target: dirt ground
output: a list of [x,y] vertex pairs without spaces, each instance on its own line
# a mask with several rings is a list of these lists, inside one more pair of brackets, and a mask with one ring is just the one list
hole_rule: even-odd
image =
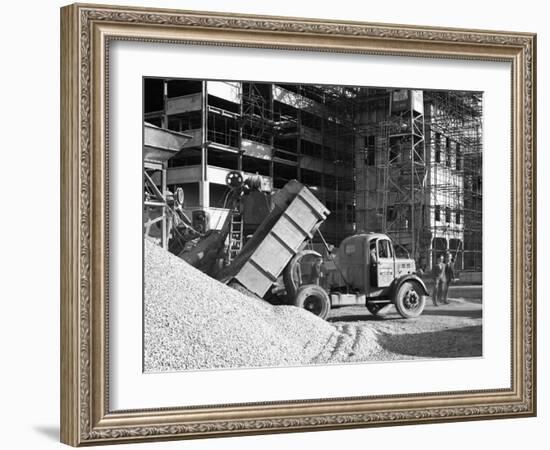
[[365,307],[346,307],[333,310],[328,322],[301,308],[289,305],[272,305],[246,293],[231,288],[211,278],[185,262],[152,243],[146,242],[144,290],[144,366],[146,372],[255,367],[284,367],[314,364],[335,364],[359,362],[482,356],[482,316],[481,291],[480,287],[456,286],[450,290],[451,304],[438,307],[431,306],[431,299],[422,315],[415,319],[404,320],[393,309],[382,319],[370,315]]
[[434,307],[430,296],[427,299],[426,308],[421,316],[415,319],[403,319],[393,307],[383,318],[374,317],[363,307],[344,307],[332,310],[327,321],[338,327],[361,327],[366,326],[376,332],[381,351],[374,359],[379,360],[391,360],[395,359],[469,357],[482,356],[482,313],[481,288],[476,286],[456,286],[451,291],[450,304]]

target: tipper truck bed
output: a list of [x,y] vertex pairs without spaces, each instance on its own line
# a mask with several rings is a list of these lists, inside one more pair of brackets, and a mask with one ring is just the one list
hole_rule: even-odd
[[308,188],[296,181],[291,181],[273,196],[273,208],[233,262],[219,274],[218,279],[225,282],[236,281],[256,295],[263,297],[281,274],[293,256],[302,250],[328,216],[330,212],[313,194]]

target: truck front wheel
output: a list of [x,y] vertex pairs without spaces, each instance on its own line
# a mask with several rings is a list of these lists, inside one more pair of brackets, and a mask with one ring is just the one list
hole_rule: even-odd
[[330,299],[328,294],[321,286],[314,284],[308,284],[300,287],[297,292],[294,301],[294,305],[298,307],[303,308],[325,320],[330,312]]
[[426,299],[417,283],[407,281],[402,284],[397,291],[394,302],[397,310],[403,318],[414,318],[419,316],[423,311]]

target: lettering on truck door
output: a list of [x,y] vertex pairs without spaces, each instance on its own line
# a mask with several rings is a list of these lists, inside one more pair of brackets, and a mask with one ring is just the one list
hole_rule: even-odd
[[385,287],[390,286],[394,278],[394,261],[392,249],[389,240],[385,239],[380,239],[377,241],[378,259],[377,271],[378,283],[378,287]]

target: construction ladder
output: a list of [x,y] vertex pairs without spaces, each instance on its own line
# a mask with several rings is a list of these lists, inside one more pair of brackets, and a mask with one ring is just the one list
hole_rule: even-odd
[[227,265],[229,265],[238,255],[242,249],[243,245],[243,225],[242,214],[237,207],[230,212],[231,216],[229,236],[229,249],[227,259]]

